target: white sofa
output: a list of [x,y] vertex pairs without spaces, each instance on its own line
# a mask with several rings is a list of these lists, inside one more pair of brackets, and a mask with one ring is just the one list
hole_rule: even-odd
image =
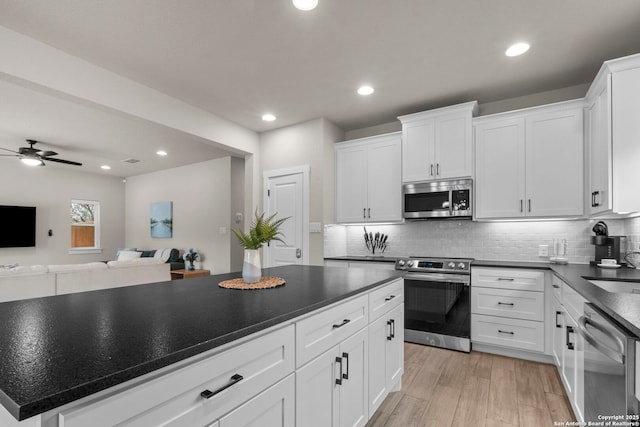
[[0,269],[0,302],[72,293],[166,281],[171,280],[170,271],[170,266],[161,259],[150,258],[122,261],[111,261],[105,264],[101,262],[78,264],[39,266],[20,266],[9,269]]

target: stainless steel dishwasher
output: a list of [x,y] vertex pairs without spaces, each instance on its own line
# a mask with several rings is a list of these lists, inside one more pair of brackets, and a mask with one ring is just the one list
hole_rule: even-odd
[[635,396],[635,342],[637,338],[627,331],[613,322],[590,303],[586,303],[584,307],[584,315],[579,319],[578,332],[584,339],[584,422],[601,422],[608,419],[602,417],[617,416],[621,417],[616,421],[637,421],[639,403]]

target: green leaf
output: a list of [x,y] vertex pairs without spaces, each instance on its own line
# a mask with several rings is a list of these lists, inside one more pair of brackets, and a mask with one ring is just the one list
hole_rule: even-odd
[[277,212],[265,219],[263,213],[259,215],[257,209],[255,213],[255,218],[252,223],[248,234],[245,233],[239,230],[232,229],[232,230],[238,239],[240,244],[246,249],[260,249],[264,243],[268,243],[275,240],[285,243],[282,239],[284,236],[279,229],[282,225],[289,217],[278,219],[276,220]]

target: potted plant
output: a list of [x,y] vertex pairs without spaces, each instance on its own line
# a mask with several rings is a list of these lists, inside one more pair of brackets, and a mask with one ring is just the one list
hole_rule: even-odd
[[194,262],[198,260],[199,259],[199,255],[197,251],[196,251],[192,248],[191,247],[187,253],[186,251],[182,258],[187,262],[186,269],[189,270],[195,270]]
[[239,230],[232,230],[245,250],[242,274],[243,280],[247,283],[255,283],[261,280],[261,263],[259,249],[266,243],[276,240],[285,243],[281,238],[282,234],[279,229],[287,218],[275,219],[277,212],[265,219],[264,213],[260,214],[256,211],[254,220],[247,234]]

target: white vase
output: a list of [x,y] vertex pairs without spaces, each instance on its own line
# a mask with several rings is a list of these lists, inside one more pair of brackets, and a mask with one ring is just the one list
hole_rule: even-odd
[[244,254],[244,260],[243,265],[242,276],[243,280],[247,283],[254,283],[258,282],[261,278],[261,262],[260,257],[259,250],[249,249],[245,249]]

